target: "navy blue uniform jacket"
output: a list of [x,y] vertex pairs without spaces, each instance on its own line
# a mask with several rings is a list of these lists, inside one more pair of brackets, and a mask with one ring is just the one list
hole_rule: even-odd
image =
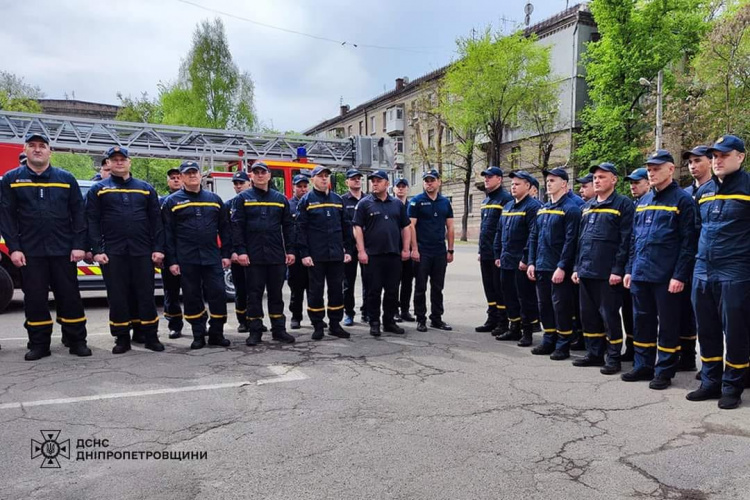
[[480,208],[481,218],[479,241],[479,255],[481,260],[495,260],[493,248],[495,237],[503,206],[512,200],[511,196],[501,185],[497,189],[487,194],[486,198],[482,201]]
[[300,258],[312,257],[313,261],[330,262],[343,262],[345,252],[353,257],[353,237],[351,219],[346,215],[342,198],[338,194],[331,192],[327,193],[319,191],[313,188],[298,202],[296,219],[297,229],[296,240]]
[[529,254],[528,265],[534,265],[537,271],[554,271],[558,268],[562,269],[569,275],[574,268],[581,214],[581,209],[571,193],[565,193],[556,203],[548,202],[537,212],[537,216],[529,238]]
[[285,264],[286,254],[293,253],[292,243],[293,223],[288,200],[280,192],[270,189],[266,191],[254,187],[242,192],[235,198],[231,217],[232,227],[232,242],[235,252],[239,255],[248,254],[251,265],[257,264],[262,265]]
[[494,241],[494,254],[496,259],[500,259],[502,269],[517,269],[521,261],[528,263],[528,240],[536,218],[537,212],[542,205],[539,201],[527,195],[519,202],[512,200],[505,205],[501,214]]

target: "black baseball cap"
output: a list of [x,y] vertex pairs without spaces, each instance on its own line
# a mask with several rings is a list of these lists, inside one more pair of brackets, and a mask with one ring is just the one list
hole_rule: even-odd
[[244,170],[242,170],[234,173],[232,177],[232,182],[249,182],[250,180],[247,174]]
[[562,179],[568,182],[569,177],[567,172],[565,168],[561,167],[556,167],[549,170],[545,169],[541,172],[546,176],[551,175]]
[[714,156],[712,154],[709,150],[709,147],[701,145],[693,148],[692,150],[684,152],[682,155],[682,160],[688,160],[690,156],[704,156],[710,159]]
[[181,173],[185,173],[191,170],[195,170],[200,171],[200,167],[198,163],[194,161],[186,161],[180,164],[179,171]]
[[710,152],[716,151],[725,152],[725,153],[734,150],[743,153],[745,152],[745,148],[744,141],[738,137],[734,135],[724,135],[717,140],[708,150]]
[[664,149],[658,149],[649,155],[647,159],[644,163],[645,165],[651,164],[658,165],[666,163],[674,163],[674,159],[670,152]]
[[44,133],[30,132],[25,137],[24,141],[27,143],[34,139],[39,139],[48,144],[50,143],[49,137]]
[[599,170],[603,170],[611,173],[617,176],[619,175],[616,166],[613,164],[608,162],[604,162],[597,165],[590,167],[589,172],[592,174]]

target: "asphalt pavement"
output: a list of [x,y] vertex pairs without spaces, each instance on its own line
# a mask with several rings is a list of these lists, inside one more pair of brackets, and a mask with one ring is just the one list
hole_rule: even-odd
[[405,323],[406,335],[386,334],[376,340],[361,323],[350,329],[353,338],[313,341],[307,318],[294,345],[279,345],[267,333],[261,346],[247,347],[231,312],[226,331],[232,347],[190,351],[190,335],[169,341],[164,320],[159,324],[164,353],[153,353],[137,346],[126,355],[112,356],[105,295],[99,292],[84,293],[92,358],[73,358],[61,344],[56,325],[52,356],[36,362],[24,362],[26,336],[20,295],[0,317],[0,499],[82,498],[153,499],[252,498],[285,499],[470,499],[647,498],[692,500],[750,498],[750,400],[737,410],[719,411],[715,401],[691,404],[684,395],[699,384],[690,373],[679,373],[667,391],[648,390],[647,382],[627,383],[600,374],[597,368],[576,368],[568,361],[556,362],[473,330],[484,321],[485,304],[474,245],[459,245],[446,279],[446,320],[455,330],[416,332],[414,323]]

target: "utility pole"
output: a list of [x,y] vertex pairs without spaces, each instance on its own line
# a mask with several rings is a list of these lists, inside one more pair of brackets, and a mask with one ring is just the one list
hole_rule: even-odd
[[655,143],[655,149],[661,149],[662,145],[663,121],[662,113],[663,109],[663,70],[659,70],[657,77],[657,99],[656,120]]

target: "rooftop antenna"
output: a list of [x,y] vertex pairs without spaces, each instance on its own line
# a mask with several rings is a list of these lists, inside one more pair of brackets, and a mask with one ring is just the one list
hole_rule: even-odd
[[530,25],[531,15],[533,13],[534,9],[533,5],[529,2],[525,5],[524,9],[525,17],[525,24],[527,28]]

